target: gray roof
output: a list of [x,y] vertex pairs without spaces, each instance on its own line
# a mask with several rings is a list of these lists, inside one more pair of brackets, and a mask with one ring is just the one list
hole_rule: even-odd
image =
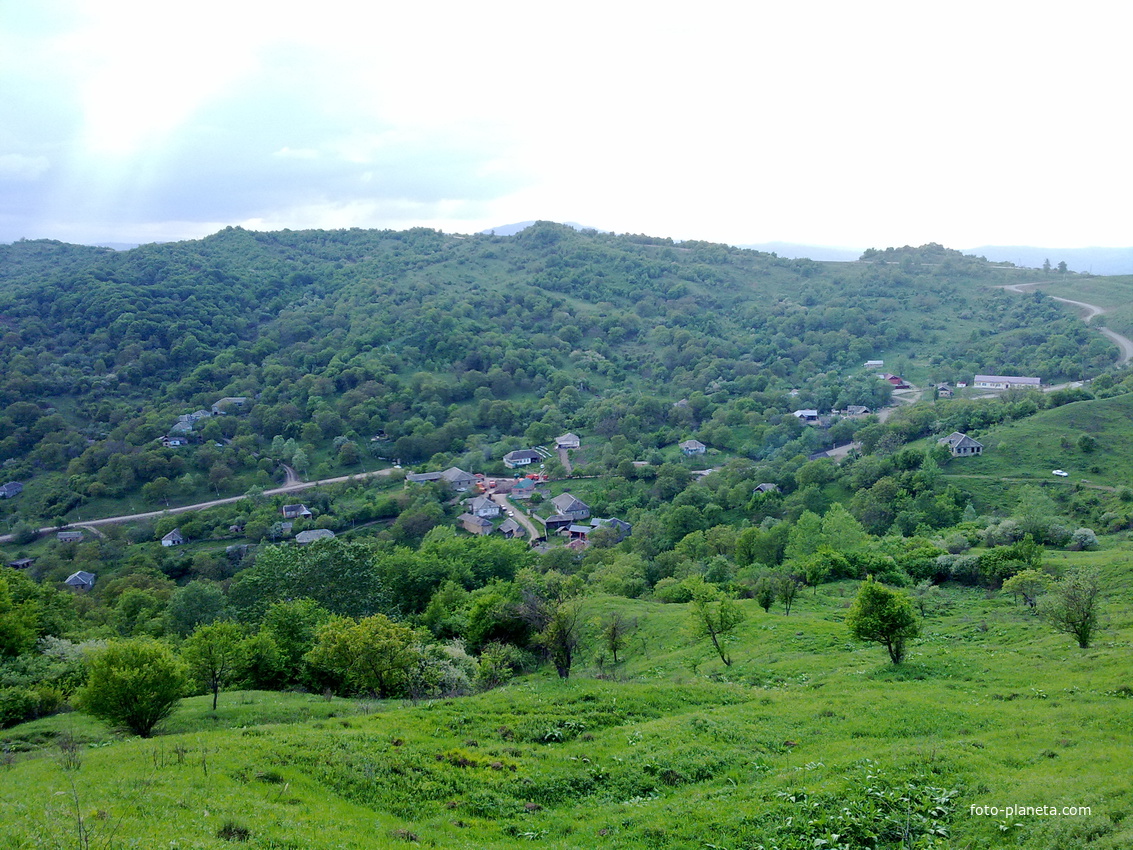
[[306,544],[321,539],[329,539],[335,537],[334,532],[328,529],[314,529],[301,532],[294,537],[297,544]]

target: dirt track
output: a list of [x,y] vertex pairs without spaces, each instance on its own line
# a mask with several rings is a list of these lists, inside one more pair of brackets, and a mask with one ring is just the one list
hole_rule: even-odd
[[[1133,340],[1104,327],[1098,327],[1099,332],[1118,345],[1121,353],[1115,365],[1122,366],[1133,360]],[[1103,315],[1106,311],[1099,306],[1079,301],[1056,296],[1047,296],[1054,300],[1083,309],[1082,320],[1088,324],[1097,316]],[[1025,287],[1041,286],[1043,282],[1023,283],[1005,286],[1004,289],[1021,294],[1025,293]]]

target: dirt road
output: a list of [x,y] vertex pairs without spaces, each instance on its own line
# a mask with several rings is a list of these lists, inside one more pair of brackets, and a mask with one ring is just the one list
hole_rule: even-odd
[[[1121,353],[1115,365],[1122,366],[1133,360],[1133,340],[1101,326],[1098,330],[1109,339],[1118,345]],[[1106,312],[1102,307],[1084,302],[1056,296],[1047,296],[1055,300],[1082,309],[1082,320],[1088,324],[1096,317]],[[1006,290],[1022,294],[1030,287],[1040,286],[1044,282],[1036,282],[1032,283],[1023,283],[1004,286]]]
[[[247,497],[242,495],[158,510],[70,523],[73,528],[89,527],[93,531],[99,526],[110,525],[157,518],[167,514],[180,514],[238,502]],[[263,495],[271,496],[301,491],[319,486],[340,483],[379,476],[386,476],[394,472],[392,468],[307,482],[300,481],[294,470],[286,467],[286,479],[289,483],[277,488],[265,490]],[[55,526],[48,526],[38,529],[38,533],[46,534],[57,530]],[[13,534],[0,535],[0,543],[12,542]]]

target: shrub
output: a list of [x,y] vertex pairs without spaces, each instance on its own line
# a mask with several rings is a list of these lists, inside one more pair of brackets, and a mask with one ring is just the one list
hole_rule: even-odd
[[1098,540],[1093,530],[1088,528],[1079,528],[1072,533],[1070,541],[1066,547],[1073,551],[1090,550],[1098,548]]
[[150,737],[155,726],[172,713],[186,689],[187,677],[184,666],[165,643],[149,638],[136,638],[131,640],[113,641],[91,655],[88,662],[89,673],[87,683],[77,696],[78,707],[91,715],[127,729],[142,737]]

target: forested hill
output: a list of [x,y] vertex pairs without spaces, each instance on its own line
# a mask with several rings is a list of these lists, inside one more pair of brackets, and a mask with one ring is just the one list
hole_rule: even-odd
[[[862,263],[821,264],[708,243],[590,232],[542,221],[514,236],[352,230],[256,233],[233,227],[201,240],[141,247],[125,252],[33,240],[0,247],[0,455],[6,479],[33,483],[19,510],[30,516],[63,516],[81,501],[122,497],[161,477],[222,494],[271,481],[280,460],[302,457],[329,470],[349,467],[376,434],[385,453],[411,463],[451,461],[470,451],[485,456],[510,439],[540,442],[569,429],[623,438],[642,454],[672,438],[692,437],[754,457],[765,456],[797,433],[778,433],[779,416],[800,405],[822,409],[884,401],[888,388],[860,368],[866,359],[885,358],[887,369],[924,381],[965,380],[977,371],[1041,376],[1045,382],[1083,378],[1113,363],[1112,348],[1062,307],[1039,293],[1020,297],[995,287],[1043,277],[1041,272],[996,265],[934,245],[869,252]],[[216,417],[195,431],[195,452],[176,451],[158,443],[180,415],[211,405],[223,396],[250,399],[247,416]]]

